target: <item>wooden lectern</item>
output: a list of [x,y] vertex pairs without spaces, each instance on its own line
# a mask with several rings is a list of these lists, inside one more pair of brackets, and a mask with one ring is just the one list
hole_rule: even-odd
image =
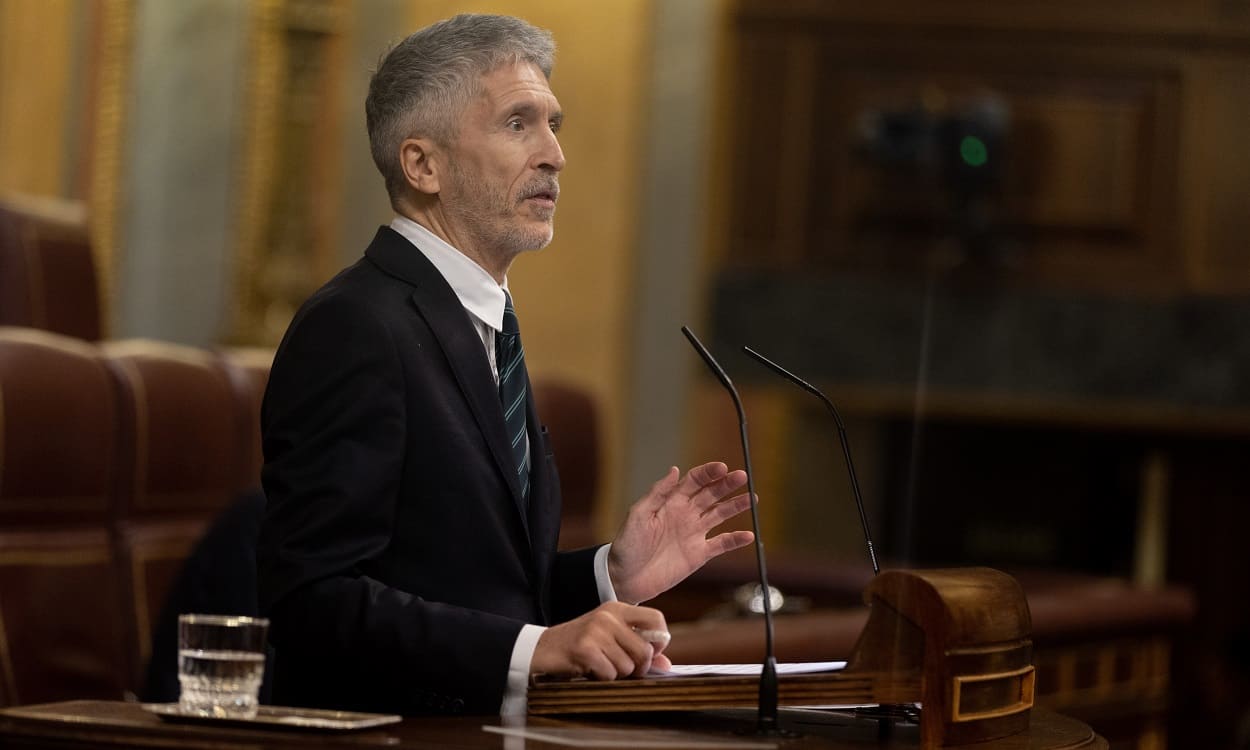
[[[880,703],[922,703],[920,728],[910,725],[883,738],[872,723],[830,712],[793,712],[786,720],[804,731],[801,738],[778,740],[777,746],[797,750],[845,750],[876,745],[882,748],[947,748],[963,750],[1106,750],[1107,743],[1082,722],[1032,707],[1034,681],[1031,660],[1030,615],[1020,588],[1012,578],[991,569],[971,569],[887,572],[874,579],[865,594],[872,610],[846,669],[840,671],[782,676],[780,702],[789,706]],[[517,731],[516,723],[495,717],[424,717],[344,736],[294,734],[269,727],[168,724],[140,704],[98,701],[71,702],[0,709],[0,746],[32,749],[99,748],[298,748],[311,744],[347,747],[425,748],[450,746],[499,750],[513,746],[500,730]],[[700,745],[731,745],[728,723],[740,724],[753,715],[759,690],[756,677],[671,677],[607,682],[585,680],[539,681],[530,688],[530,710],[536,714],[583,714],[575,717],[530,717],[520,729],[570,738],[636,738],[638,746],[676,729]],[[691,714],[656,714],[611,718],[602,714],[632,711],[668,711],[742,706],[748,710]]]
[[909,685],[919,681],[919,695],[902,702],[921,701],[921,733],[923,747],[969,744],[1019,733],[1027,729],[1034,696],[1035,673],[1032,665],[1031,618],[1022,589],[1013,577],[987,567],[922,571],[889,571],[875,578],[864,593],[871,612],[845,673],[864,671],[885,675]]
[[[871,613],[844,671],[782,676],[779,699],[784,706],[879,703],[921,703],[921,747],[928,748],[975,744],[1028,732],[1034,691],[1030,613],[1021,587],[1011,576],[985,567],[917,571],[887,571],[874,579],[864,593]],[[744,677],[671,677],[611,682],[584,680],[538,681],[530,688],[529,705],[532,714],[558,714],[684,710],[756,706],[757,679]]]

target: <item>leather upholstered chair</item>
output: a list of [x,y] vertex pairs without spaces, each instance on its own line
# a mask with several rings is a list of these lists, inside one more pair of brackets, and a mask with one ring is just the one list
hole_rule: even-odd
[[249,447],[239,438],[239,408],[231,381],[213,352],[157,341],[132,340],[102,343],[101,349],[118,391],[120,436],[119,487],[114,526],[124,568],[123,582],[131,627],[131,684],[139,685],[150,654],[151,635],[167,594],[188,554],[213,517],[229,505],[241,488],[239,473]]
[[536,403],[541,419],[548,429],[560,476],[562,496],[562,515],[559,545],[561,549],[575,549],[591,545],[599,541],[595,526],[595,502],[599,479],[599,435],[598,414],[592,397],[586,390],[560,381],[540,378],[533,381]]
[[118,567],[107,524],[109,509],[115,503],[116,395],[105,367],[91,344],[48,332],[22,328],[0,328],[0,706],[75,698],[120,699],[123,695],[127,662]]
[[52,331],[90,341],[99,339],[102,331],[99,292],[83,204],[76,202],[8,196],[0,199],[0,325],[23,326]]

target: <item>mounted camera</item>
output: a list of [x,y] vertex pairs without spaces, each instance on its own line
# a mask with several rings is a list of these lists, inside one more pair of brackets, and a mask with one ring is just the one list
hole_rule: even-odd
[[915,203],[927,204],[928,209],[920,211],[941,236],[957,240],[963,256],[960,261],[980,261],[995,265],[1004,264],[1007,254],[997,225],[998,205],[1005,169],[1006,142],[1010,124],[1009,108],[1001,98],[989,93],[964,100],[959,107],[938,106],[922,101],[901,108],[868,110],[859,115],[856,152],[888,176],[889,195],[883,195],[881,205],[889,206],[901,203],[899,193],[892,188],[902,182],[910,192],[927,191]]

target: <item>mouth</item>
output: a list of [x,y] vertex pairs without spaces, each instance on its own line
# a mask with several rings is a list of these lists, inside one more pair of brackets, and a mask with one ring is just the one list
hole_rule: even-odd
[[552,187],[550,188],[543,188],[529,192],[524,196],[523,200],[532,201],[543,206],[554,207],[558,199],[559,191],[559,187]]

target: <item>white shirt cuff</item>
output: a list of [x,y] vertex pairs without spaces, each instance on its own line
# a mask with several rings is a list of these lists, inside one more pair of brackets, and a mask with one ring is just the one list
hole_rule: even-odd
[[608,557],[611,545],[610,543],[599,548],[594,559],[594,570],[598,593],[601,603],[619,601],[608,573]]
[[500,711],[501,716],[525,716],[527,709],[527,695],[532,658],[539,639],[546,628],[531,624],[525,624],[518,635],[512,652],[504,695]]
[[[539,639],[546,628],[531,624],[525,624],[518,635],[512,651],[506,685],[500,712],[502,716],[525,716],[527,709],[527,696],[532,659]],[[597,550],[594,560],[594,571],[600,602],[618,601],[608,573],[608,556],[611,544],[605,544]]]

